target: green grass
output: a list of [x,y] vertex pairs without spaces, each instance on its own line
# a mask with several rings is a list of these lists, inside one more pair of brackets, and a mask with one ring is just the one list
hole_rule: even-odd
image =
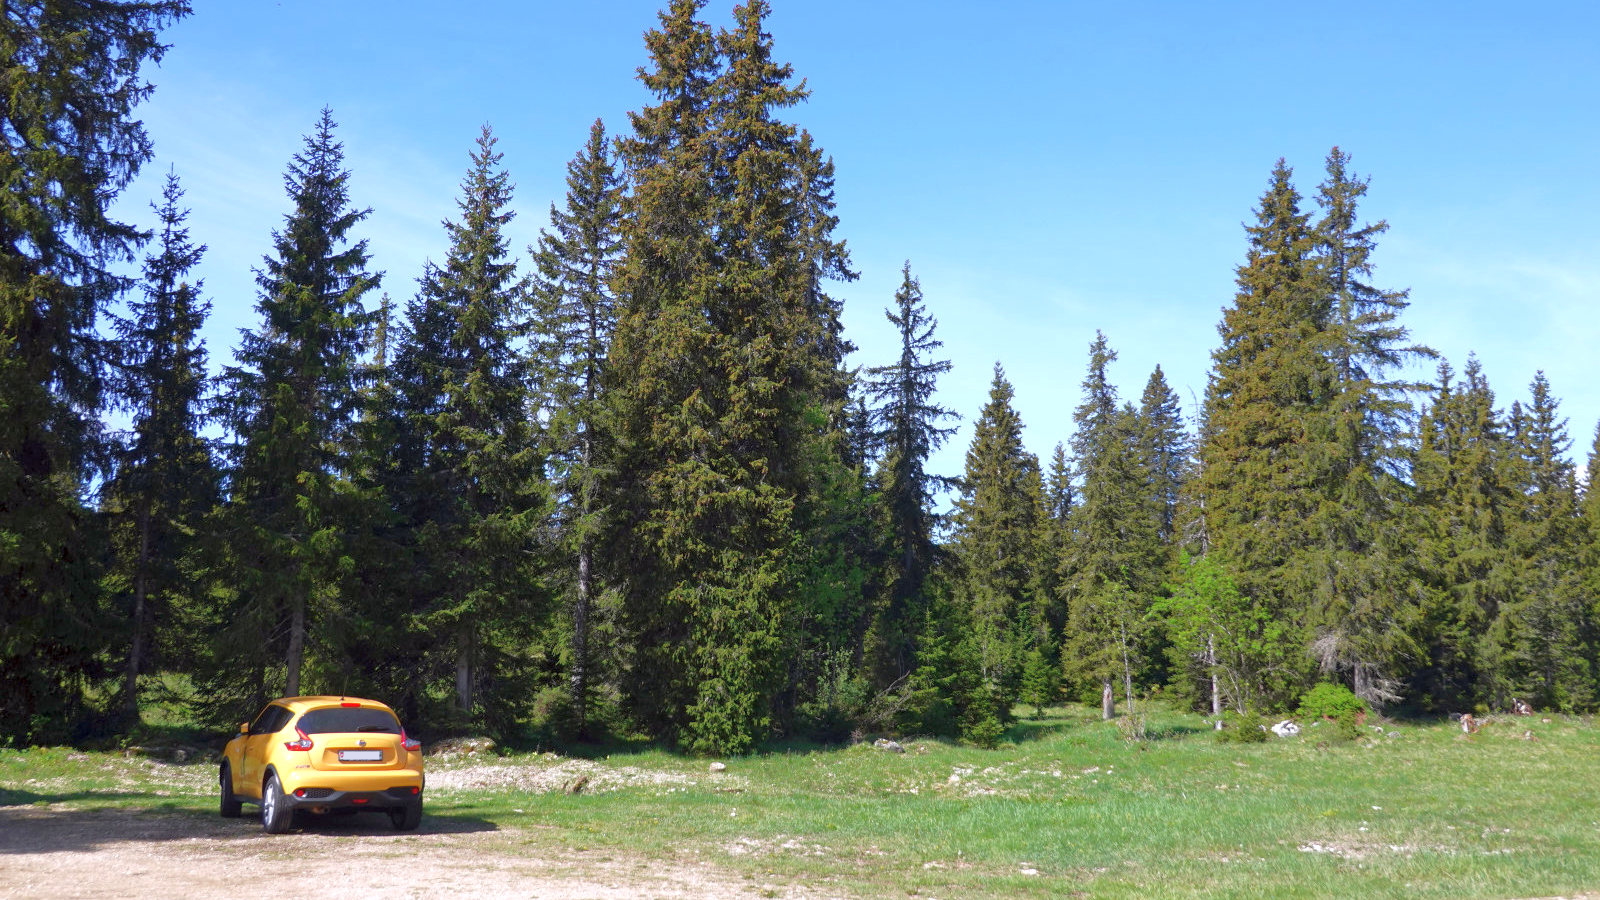
[[[1073,706],[1013,727],[1011,742],[989,752],[928,740],[903,741],[908,753],[799,747],[727,761],[727,772],[709,775],[706,761],[650,750],[585,760],[539,753],[482,759],[430,759],[429,812],[443,827],[453,820],[491,823],[503,833],[493,852],[638,857],[704,862],[771,882],[823,884],[860,896],[1125,897],[1535,897],[1600,889],[1600,732],[1591,721],[1564,717],[1500,720],[1470,738],[1448,724],[1398,723],[1357,742],[1321,741],[1329,727],[1309,728],[1301,738],[1258,744],[1219,744],[1197,716],[1159,712],[1151,721],[1152,740],[1131,744],[1089,710]],[[210,763],[179,765],[110,755],[37,750],[0,752],[0,804],[142,807],[213,816]],[[580,775],[590,779],[579,794],[561,792]]]

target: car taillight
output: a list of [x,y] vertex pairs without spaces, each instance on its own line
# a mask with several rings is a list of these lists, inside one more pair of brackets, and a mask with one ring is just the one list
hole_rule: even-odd
[[358,702],[349,701],[341,702],[340,706],[346,708],[360,708],[361,704]]
[[421,741],[409,738],[402,729],[401,736],[401,745],[404,750],[411,751],[417,751],[421,749]]
[[297,726],[295,730],[299,736],[298,740],[286,742],[284,747],[291,751],[310,751],[313,747],[313,743],[309,736]]

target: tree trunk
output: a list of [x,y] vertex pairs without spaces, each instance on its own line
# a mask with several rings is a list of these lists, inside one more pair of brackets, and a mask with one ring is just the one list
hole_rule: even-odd
[[145,624],[148,584],[147,567],[150,554],[150,511],[147,507],[141,511],[139,526],[140,534],[140,545],[136,565],[134,583],[134,605],[131,617],[131,640],[126,672],[123,702],[125,719],[132,724],[136,724],[139,718],[138,695],[138,678],[143,667],[145,651]]
[[573,658],[572,662],[571,685],[573,708],[577,737],[584,738],[588,737],[587,720],[587,698],[588,616],[590,603],[592,551],[585,537],[579,549],[578,564],[577,595],[574,606]]
[[458,651],[456,670],[456,689],[458,710],[464,714],[471,714],[473,701],[471,645],[470,636],[463,635]]
[[286,659],[287,670],[285,692],[286,696],[299,696],[306,630],[306,600],[303,595],[293,601]]
[[1214,641],[1214,635],[1207,635],[1206,661],[1209,673],[1211,714],[1215,722],[1215,728],[1221,729],[1222,704],[1219,681],[1216,671],[1216,657]]
[[1112,680],[1108,678],[1104,680],[1102,696],[1102,712],[1103,720],[1110,720],[1114,718],[1116,714],[1115,709],[1115,697]]
[[1132,683],[1131,662],[1128,649],[1129,645],[1129,640],[1125,622],[1121,626],[1121,647],[1122,653],[1125,694],[1128,710],[1131,716],[1135,711],[1135,707]]

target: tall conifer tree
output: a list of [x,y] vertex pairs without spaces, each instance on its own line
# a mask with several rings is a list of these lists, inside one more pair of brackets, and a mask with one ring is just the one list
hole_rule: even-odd
[[619,443],[618,496],[628,496],[630,508],[618,512],[628,561],[625,616],[638,652],[628,690],[636,710],[649,726],[706,752],[739,752],[768,733],[787,660],[803,558],[794,539],[808,527],[801,507],[811,487],[805,456],[839,372],[825,353],[830,308],[817,302],[814,264],[822,237],[805,201],[805,160],[797,130],[776,115],[806,98],[788,66],[774,63],[764,0],[735,8],[733,28],[715,35],[697,18],[701,2],[678,0],[661,17],[662,27],[646,36],[655,68],[640,75],[659,103],[633,116],[634,135],[620,144],[632,186],[624,238],[629,250],[617,284],[622,303],[611,357]]
[[595,547],[606,516],[601,477],[611,465],[612,445],[600,395],[617,314],[611,283],[621,252],[622,184],[614,169],[603,123],[595,120],[585,147],[568,166],[565,209],[550,208],[551,228],[542,232],[535,255],[537,312],[534,339],[547,378],[544,402],[548,405],[547,443],[551,452],[563,539],[577,563],[572,591],[572,637],[569,669],[575,728],[580,737],[588,732],[588,699],[592,688],[591,613],[597,594]]
[[8,3],[0,8],[0,53],[5,57],[5,139],[0,150],[0,179],[6,186],[6,201],[0,209],[0,416],[7,424],[0,432],[0,743],[30,740],[69,723],[98,652],[115,631],[102,619],[95,561],[103,542],[82,502],[95,466],[101,462],[97,419],[101,404],[100,340],[95,331],[96,317],[129,282],[115,268],[132,258],[143,237],[138,228],[111,217],[111,205],[152,154],[150,139],[131,112],[152,90],[139,73],[146,62],[159,62],[166,48],[159,41],[160,29],[191,11],[187,2]]
[[1488,701],[1483,640],[1490,624],[1514,594],[1516,578],[1507,542],[1506,515],[1514,508],[1505,465],[1506,437],[1492,391],[1476,358],[1469,357],[1459,382],[1447,362],[1440,362],[1433,398],[1421,417],[1413,475],[1416,488],[1412,516],[1418,568],[1428,581],[1429,591],[1410,625],[1420,661],[1409,670],[1409,697],[1424,710],[1445,711],[1466,709]]
[[1074,455],[1082,478],[1081,501],[1072,512],[1069,552],[1059,563],[1068,612],[1064,657],[1068,675],[1082,685],[1101,686],[1104,716],[1113,716],[1113,685],[1119,681],[1127,701],[1133,701],[1135,677],[1147,663],[1147,608],[1159,585],[1164,553],[1159,536],[1162,507],[1150,478],[1146,431],[1137,410],[1120,402],[1107,370],[1117,355],[1099,332],[1090,347],[1082,401],[1075,411]]
[[941,423],[955,419],[956,414],[934,402],[938,377],[951,369],[950,361],[933,358],[943,343],[934,337],[937,321],[926,313],[921,288],[906,262],[893,308],[884,313],[900,334],[900,357],[893,363],[868,369],[866,393],[873,401],[874,441],[883,451],[875,481],[885,521],[885,575],[869,641],[875,680],[879,687],[887,687],[912,671],[915,662],[917,630],[926,619],[929,582],[937,561],[936,533],[939,522],[933,504],[938,494],[954,484],[952,479],[926,472],[927,459],[956,429]]
[[145,258],[143,298],[129,302],[129,318],[115,320],[116,348],[112,386],[131,417],[131,430],[114,452],[114,474],[105,487],[106,507],[112,515],[116,581],[127,599],[129,641],[123,691],[124,719],[138,721],[138,677],[149,671],[159,637],[169,633],[174,602],[191,593],[192,580],[180,568],[203,518],[218,501],[218,478],[207,441],[199,435],[206,422],[206,352],[198,334],[211,305],[200,298],[200,283],[184,280],[206,249],[191,242],[185,222],[189,211],[178,208],[183,192],[175,175],[168,174],[160,206],[154,206],[159,223],[157,252]]
[[1582,511],[1587,539],[1586,562],[1589,597],[1596,598],[1592,614],[1600,620],[1600,425],[1597,425],[1593,442],[1587,458],[1582,504]]
[[1370,702],[1396,701],[1400,666],[1416,649],[1405,644],[1403,624],[1421,593],[1409,563],[1410,551],[1401,544],[1402,506],[1410,501],[1402,473],[1412,414],[1411,394],[1425,387],[1389,374],[1409,361],[1434,357],[1432,349],[1407,343],[1408,331],[1396,321],[1408,304],[1406,291],[1385,291],[1370,285],[1375,238],[1387,230],[1387,223],[1359,224],[1356,210],[1368,183],[1348,170],[1349,157],[1336,147],[1330,152],[1317,200],[1325,214],[1315,227],[1316,261],[1326,295],[1326,312],[1317,341],[1334,370],[1326,409],[1306,411],[1308,462],[1322,499],[1307,525],[1313,544],[1295,566],[1298,590],[1313,599],[1312,622],[1318,631],[1317,654],[1325,671],[1348,676],[1357,695]]
[[1037,459],[1022,446],[1022,421],[1010,403],[1015,393],[997,362],[988,401],[978,417],[954,514],[954,553],[959,570],[954,591],[957,601],[965,605],[983,681],[997,702],[996,712],[1002,718],[1007,715],[1019,689],[1022,664],[1033,642],[1035,568],[1038,564],[1034,541],[1038,531],[1042,487]]
[[546,503],[541,464],[529,418],[525,363],[513,342],[528,304],[528,282],[517,274],[504,230],[511,219],[512,186],[487,125],[478,137],[457,203],[460,219],[444,223],[449,246],[443,265],[428,265],[420,281],[411,333],[422,341],[405,349],[420,370],[431,367],[431,394],[419,394],[413,413],[429,488],[440,493],[430,519],[419,530],[419,558],[429,575],[430,597],[419,613],[419,623],[453,659],[456,713],[501,731],[510,728],[527,687],[519,681],[528,667],[523,658],[538,598],[533,557]]
[[1163,542],[1172,542],[1182,486],[1190,463],[1191,442],[1183,422],[1180,400],[1167,382],[1159,364],[1152,373],[1141,396],[1139,415],[1143,431],[1143,444],[1153,494],[1160,506],[1160,522],[1159,535]]
[[362,306],[362,298],[381,278],[367,270],[366,240],[350,242],[350,232],[370,211],[351,207],[342,144],[335,140],[332,112],[325,109],[284,177],[292,208],[258,274],[260,326],[244,333],[237,366],[227,369],[224,411],[235,441],[228,487],[227,545],[232,549],[231,580],[234,597],[223,678],[248,680],[241,688],[253,702],[274,690],[299,694],[313,622],[334,603],[349,566],[343,517],[351,493],[345,463],[353,453],[363,355],[374,317]]
[[1285,162],[1279,159],[1256,211],[1256,223],[1245,227],[1250,239],[1246,261],[1237,271],[1238,292],[1218,327],[1221,344],[1213,353],[1213,368],[1206,394],[1199,467],[1193,493],[1208,545],[1231,561],[1238,589],[1249,601],[1263,603],[1272,616],[1303,629],[1309,617],[1305,599],[1286,584],[1291,569],[1315,542],[1307,525],[1321,505],[1322,472],[1311,449],[1312,430],[1322,429],[1337,374],[1319,337],[1329,323],[1328,293],[1313,256],[1316,241]]
[[1579,512],[1575,468],[1567,457],[1571,444],[1558,404],[1541,370],[1531,385],[1531,403],[1524,409],[1514,409],[1511,445],[1517,478],[1508,537],[1516,572],[1516,595],[1513,602],[1501,608],[1488,637],[1490,652],[1496,662],[1492,703],[1508,707],[1513,696],[1529,699],[1539,706],[1566,710],[1592,708],[1596,698],[1596,629],[1578,565],[1585,537]]

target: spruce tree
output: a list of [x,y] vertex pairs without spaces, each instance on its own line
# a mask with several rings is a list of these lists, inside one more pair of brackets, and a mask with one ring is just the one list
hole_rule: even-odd
[[1116,357],[1104,335],[1098,332],[1089,349],[1089,361],[1083,386],[1084,398],[1075,411],[1074,455],[1082,477],[1081,500],[1072,512],[1069,550],[1058,566],[1069,613],[1063,655],[1068,674],[1081,688],[1092,684],[1101,688],[1104,716],[1112,716],[1113,683],[1119,682],[1128,703],[1133,703],[1134,681],[1148,660],[1146,612],[1159,585],[1164,553],[1159,536],[1162,506],[1150,479],[1145,427],[1136,409],[1120,402],[1107,370]]
[[534,340],[546,386],[543,401],[548,409],[546,440],[552,465],[562,539],[576,563],[571,601],[572,633],[569,667],[574,726],[579,736],[587,736],[589,696],[592,690],[591,613],[597,593],[596,542],[604,527],[605,507],[601,479],[611,462],[612,449],[601,394],[616,317],[616,301],[610,285],[621,251],[622,184],[614,169],[603,123],[595,120],[585,147],[568,166],[565,209],[550,208],[551,227],[541,233],[534,261],[537,268]]
[[1514,595],[1516,578],[1508,544],[1505,517],[1514,508],[1505,465],[1506,439],[1492,391],[1476,358],[1469,357],[1459,382],[1448,362],[1440,362],[1432,399],[1421,415],[1413,477],[1416,488],[1410,530],[1419,570],[1429,589],[1408,626],[1421,660],[1408,673],[1407,695],[1421,709],[1440,712],[1473,708],[1488,701],[1489,672],[1485,671],[1484,638],[1489,626]]
[[790,650],[803,561],[797,539],[810,527],[803,507],[813,486],[806,453],[827,423],[828,397],[840,394],[837,368],[826,353],[829,305],[817,303],[814,264],[829,225],[808,212],[799,133],[776,114],[807,96],[787,65],[775,64],[761,0],[735,8],[733,28],[716,34],[696,18],[700,2],[678,0],[646,39],[655,66],[640,75],[659,103],[633,116],[634,134],[619,145],[632,183],[623,238],[629,250],[616,282],[621,303],[610,366],[619,451],[615,495],[629,500],[617,517],[628,588],[623,611],[637,654],[627,687],[633,709],[649,727],[704,752],[741,752],[769,733]]
[[1326,407],[1333,375],[1313,338],[1326,322],[1325,299],[1312,258],[1313,238],[1287,165],[1280,159],[1257,209],[1257,223],[1246,228],[1251,240],[1246,263],[1237,270],[1238,292],[1218,327],[1221,338],[1207,390],[1199,490],[1204,500],[1208,536],[1238,559],[1241,591],[1275,593],[1277,572],[1306,541],[1303,525],[1315,508],[1314,483],[1304,451],[1304,418]]
[[[626,637],[633,643],[632,665],[622,673],[624,692],[633,715],[652,733],[669,736],[684,723],[681,711],[691,703],[684,671],[689,641],[687,602],[672,593],[686,555],[680,546],[693,530],[665,521],[667,501],[674,495],[665,482],[670,466],[682,467],[696,455],[693,445],[664,447],[668,424],[704,419],[707,370],[699,357],[710,340],[710,322],[691,305],[691,284],[711,261],[708,170],[711,88],[717,69],[715,38],[709,27],[697,19],[700,2],[678,0],[660,15],[661,26],[644,36],[653,64],[639,76],[658,103],[630,115],[633,132],[618,143],[629,179],[623,236],[629,250],[617,274],[618,316],[604,389],[616,425],[617,465],[607,492],[613,498],[619,547],[611,557],[613,578],[628,587],[622,610]],[[678,410],[676,418],[662,420],[665,410]]]
[[1033,588],[1035,620],[1032,624],[1035,644],[1044,648],[1052,663],[1058,661],[1058,652],[1068,616],[1063,580],[1069,573],[1062,568],[1070,553],[1072,521],[1071,517],[1078,500],[1074,467],[1063,444],[1058,442],[1054,447],[1048,469],[1044,475],[1038,534],[1035,539],[1037,562],[1034,573],[1035,583]]
[[422,457],[427,490],[439,492],[417,530],[418,558],[430,593],[418,614],[418,626],[435,637],[436,649],[451,657],[456,714],[502,733],[511,726],[526,692],[526,648],[539,599],[534,553],[546,506],[541,460],[529,419],[525,363],[515,346],[518,324],[526,314],[528,285],[517,273],[504,229],[511,220],[512,187],[489,127],[482,128],[457,200],[460,219],[443,223],[449,245],[443,265],[428,264],[421,278],[405,354],[410,367],[426,373],[407,408]]
[[1582,499],[1582,512],[1587,540],[1585,560],[1589,596],[1597,598],[1592,614],[1600,619],[1600,425],[1597,425],[1594,438],[1587,460]]
[[1535,705],[1567,711],[1592,708],[1596,699],[1596,627],[1585,591],[1579,563],[1585,539],[1579,510],[1575,468],[1567,457],[1571,444],[1555,398],[1541,370],[1532,382],[1530,404],[1523,410],[1514,409],[1511,445],[1517,477],[1508,538],[1516,573],[1516,599],[1501,608],[1488,636],[1489,650],[1496,662],[1491,700],[1496,706],[1507,707],[1513,698],[1530,699]]
[[[1257,209],[1256,223],[1245,227],[1250,239],[1246,261],[1237,271],[1238,292],[1218,327],[1221,344],[1213,353],[1213,370],[1207,387],[1193,503],[1204,519],[1202,526],[1209,552],[1221,552],[1231,563],[1240,593],[1251,603],[1263,603],[1272,615],[1291,627],[1283,639],[1309,647],[1311,607],[1294,582],[1317,539],[1307,524],[1323,506],[1328,470],[1312,439],[1325,440],[1330,431],[1328,409],[1338,378],[1321,336],[1330,322],[1329,295],[1314,255],[1316,242],[1287,165],[1279,159]],[[1301,667],[1293,667],[1266,702],[1287,701],[1298,677],[1310,675]]]
[[97,561],[104,541],[85,506],[84,496],[102,459],[99,430],[102,346],[95,329],[96,318],[130,282],[116,267],[132,259],[144,236],[136,226],[112,218],[110,207],[152,154],[151,142],[132,111],[152,90],[139,74],[146,62],[159,62],[166,48],[159,41],[159,30],[190,12],[186,1],[8,4],[0,8],[0,54],[6,59],[4,100],[7,139],[0,153],[0,178],[6,186],[6,202],[0,210],[0,414],[7,426],[0,430],[0,743],[27,742],[49,733],[58,737],[82,705],[82,689],[115,627],[101,615]]
[[335,140],[333,115],[326,108],[285,174],[285,187],[293,207],[257,274],[259,327],[245,333],[236,356],[241,365],[227,369],[223,410],[234,438],[225,529],[232,557],[229,584],[233,597],[220,674],[254,703],[271,690],[300,694],[308,640],[316,620],[336,603],[340,583],[350,568],[342,516],[351,496],[346,463],[353,451],[363,353],[373,320],[361,299],[381,278],[367,271],[366,241],[349,242],[351,231],[370,211],[350,207],[342,144]]
[[[218,478],[207,441],[199,435],[207,421],[206,351],[198,333],[211,306],[200,298],[201,284],[185,280],[206,249],[191,242],[185,222],[189,211],[179,207],[183,192],[175,175],[168,174],[160,206],[153,205],[158,219],[157,252],[145,258],[142,298],[129,302],[129,317],[115,319],[115,366],[111,382],[115,393],[131,417],[130,430],[115,449],[113,474],[104,489],[105,507],[111,515],[115,581],[127,607],[128,645],[122,698],[124,719],[138,722],[138,677],[150,670],[160,638],[172,631],[174,606],[193,594],[193,579],[180,567],[201,527],[201,521],[219,499]],[[168,655],[169,663],[183,657]]]
[[1035,569],[1038,565],[1034,541],[1038,531],[1042,489],[1037,459],[1024,448],[1021,437],[1022,421],[1010,404],[1015,392],[996,363],[988,401],[977,420],[954,513],[953,552],[958,569],[954,599],[965,607],[982,679],[999,702],[997,716],[1004,721],[1021,685],[1022,666],[1033,643]]
[[1159,536],[1163,542],[1172,542],[1182,488],[1190,463],[1191,441],[1183,423],[1180,401],[1166,380],[1159,364],[1152,373],[1141,396],[1139,415],[1143,430],[1143,450],[1148,468],[1152,491],[1160,506]]
[[1319,633],[1314,647],[1325,672],[1348,676],[1357,695],[1370,704],[1396,700],[1400,667],[1416,650],[1405,642],[1403,624],[1421,593],[1410,566],[1410,552],[1399,540],[1402,507],[1411,501],[1403,475],[1413,408],[1409,396],[1425,387],[1390,375],[1409,361],[1434,357],[1432,349],[1407,343],[1408,331],[1396,321],[1408,304],[1406,291],[1385,291],[1370,285],[1375,238],[1387,230],[1387,223],[1358,224],[1357,207],[1368,183],[1347,170],[1349,157],[1336,147],[1330,153],[1317,199],[1325,214],[1315,227],[1315,260],[1326,297],[1321,332],[1314,337],[1334,371],[1326,409],[1309,410],[1305,416],[1307,462],[1321,500],[1306,526],[1312,545],[1290,569],[1296,590],[1313,600],[1312,622]]
[[882,592],[869,638],[869,650],[876,685],[886,688],[911,672],[916,660],[916,633],[925,619],[929,584],[938,557],[935,537],[939,521],[933,505],[938,494],[954,484],[953,479],[926,472],[927,459],[956,429],[940,424],[957,416],[934,401],[938,377],[951,369],[950,361],[933,358],[943,343],[934,337],[937,321],[926,313],[921,288],[907,261],[902,270],[902,284],[895,294],[895,307],[884,313],[900,334],[901,353],[894,363],[867,369],[866,395],[873,401],[874,440],[882,453],[875,481],[886,532]]

